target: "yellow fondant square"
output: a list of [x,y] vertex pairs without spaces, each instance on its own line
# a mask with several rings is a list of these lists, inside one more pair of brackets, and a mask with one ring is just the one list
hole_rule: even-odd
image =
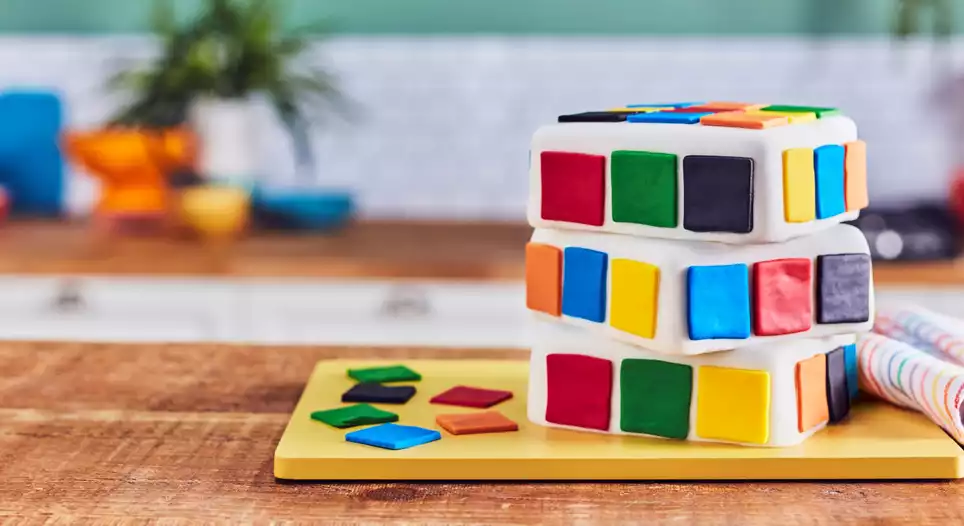
[[745,443],[765,444],[769,436],[770,383],[769,372],[762,371],[709,366],[700,366],[697,373],[697,392],[696,433],[698,437]]
[[611,108],[605,111],[614,112],[637,113],[648,113],[661,111],[668,109],[663,107],[636,107],[632,108],[626,107],[619,107],[615,108]]
[[611,266],[610,323],[613,328],[646,338],[655,338],[658,307],[659,268],[651,264],[625,259],[612,259]]
[[796,124],[814,121],[817,120],[817,114],[810,112],[790,112],[772,111],[754,110],[746,113],[754,113],[768,115],[786,116],[789,120],[789,124]]
[[786,222],[795,223],[813,221],[816,217],[816,211],[814,157],[813,150],[809,148],[794,148],[783,151],[784,213]]

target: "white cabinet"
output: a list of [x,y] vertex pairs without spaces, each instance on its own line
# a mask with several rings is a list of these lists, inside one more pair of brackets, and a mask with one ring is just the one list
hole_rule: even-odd
[[234,332],[232,290],[229,286],[200,280],[126,279],[90,278],[68,279],[7,276],[0,279],[0,339],[123,342],[154,341],[218,341],[226,339]]
[[[0,276],[0,339],[117,342],[241,342],[259,344],[385,346],[489,348],[527,348],[531,318],[526,310],[522,282],[457,282],[306,280],[277,279],[247,280],[88,277],[74,278]],[[916,303],[964,320],[964,289],[879,288],[878,302],[899,301]]]
[[317,343],[355,345],[448,346],[461,347],[526,347],[529,316],[524,307],[524,292],[521,284],[468,283],[446,284],[426,282],[336,282],[317,282],[259,283],[246,286],[251,308],[251,340],[261,342],[303,344]]

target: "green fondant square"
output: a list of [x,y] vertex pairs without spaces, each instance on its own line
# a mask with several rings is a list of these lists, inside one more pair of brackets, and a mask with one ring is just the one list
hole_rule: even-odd
[[689,430],[690,410],[692,387],[692,367],[684,365],[655,360],[637,359],[627,359],[622,362],[620,374],[621,412],[620,427],[625,432],[642,433],[669,438],[686,439]]
[[311,414],[311,418],[337,428],[347,428],[366,425],[394,422],[398,421],[399,417],[394,413],[382,410],[368,404],[356,404],[356,405],[321,411],[316,411]]
[[378,367],[359,369],[348,369],[348,376],[356,381],[364,383],[381,383],[396,382],[417,381],[421,380],[420,374],[403,365],[394,365],[396,366]]
[[672,154],[638,151],[613,151],[611,157],[612,220],[616,222],[641,224],[658,227],[673,228],[677,226],[677,156]]
[[823,118],[833,116],[840,115],[840,111],[836,108],[828,107],[804,106],[796,105],[781,105],[770,105],[761,109],[764,111],[791,112],[792,113],[813,113],[819,118]]

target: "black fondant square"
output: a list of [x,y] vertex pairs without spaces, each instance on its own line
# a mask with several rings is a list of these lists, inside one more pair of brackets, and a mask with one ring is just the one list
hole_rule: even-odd
[[589,111],[581,113],[566,115],[562,115],[558,117],[558,122],[562,123],[577,122],[624,122],[627,118],[627,113],[623,112]]
[[342,402],[355,402],[374,403],[397,404],[404,404],[415,395],[417,389],[413,386],[387,386],[376,383],[360,383],[355,385],[342,395]]
[[826,379],[826,390],[830,423],[836,423],[846,418],[850,410],[850,398],[848,389],[844,348],[840,347],[827,354]]
[[718,232],[749,233],[753,229],[753,159],[743,157],[711,156],[691,155],[683,158],[683,225],[686,230],[697,232]]
[[871,263],[870,256],[866,254],[838,254],[832,255],[817,256],[817,279],[818,283],[817,300],[817,321],[824,324],[843,323],[856,323],[868,321],[870,317],[870,283]]

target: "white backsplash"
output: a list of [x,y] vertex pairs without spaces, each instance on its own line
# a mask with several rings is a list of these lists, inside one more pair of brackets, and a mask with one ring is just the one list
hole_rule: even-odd
[[[854,118],[869,145],[871,196],[877,202],[941,197],[954,160],[964,158],[949,140],[943,116],[950,110],[935,103],[933,92],[947,77],[948,65],[964,52],[964,41],[957,41],[940,56],[922,41],[898,47],[884,38],[812,41],[795,38],[700,39],[686,38],[494,37],[376,38],[348,37],[332,39],[314,51],[311,59],[330,66],[338,74],[343,89],[359,107],[350,122],[335,120],[313,136],[319,159],[318,172],[307,177],[315,184],[353,189],[364,217],[395,218],[523,219],[527,189],[526,176],[528,143],[533,130],[562,113],[604,108],[625,103],[715,99],[835,105]],[[0,87],[40,87],[63,92],[69,127],[92,127],[103,122],[119,101],[103,89],[104,80],[128,59],[151,56],[151,41],[137,37],[0,37]],[[283,185],[295,182],[294,165],[285,134],[272,119],[264,135],[265,180]],[[95,187],[82,173],[68,184],[70,208],[80,214],[89,208]]]

